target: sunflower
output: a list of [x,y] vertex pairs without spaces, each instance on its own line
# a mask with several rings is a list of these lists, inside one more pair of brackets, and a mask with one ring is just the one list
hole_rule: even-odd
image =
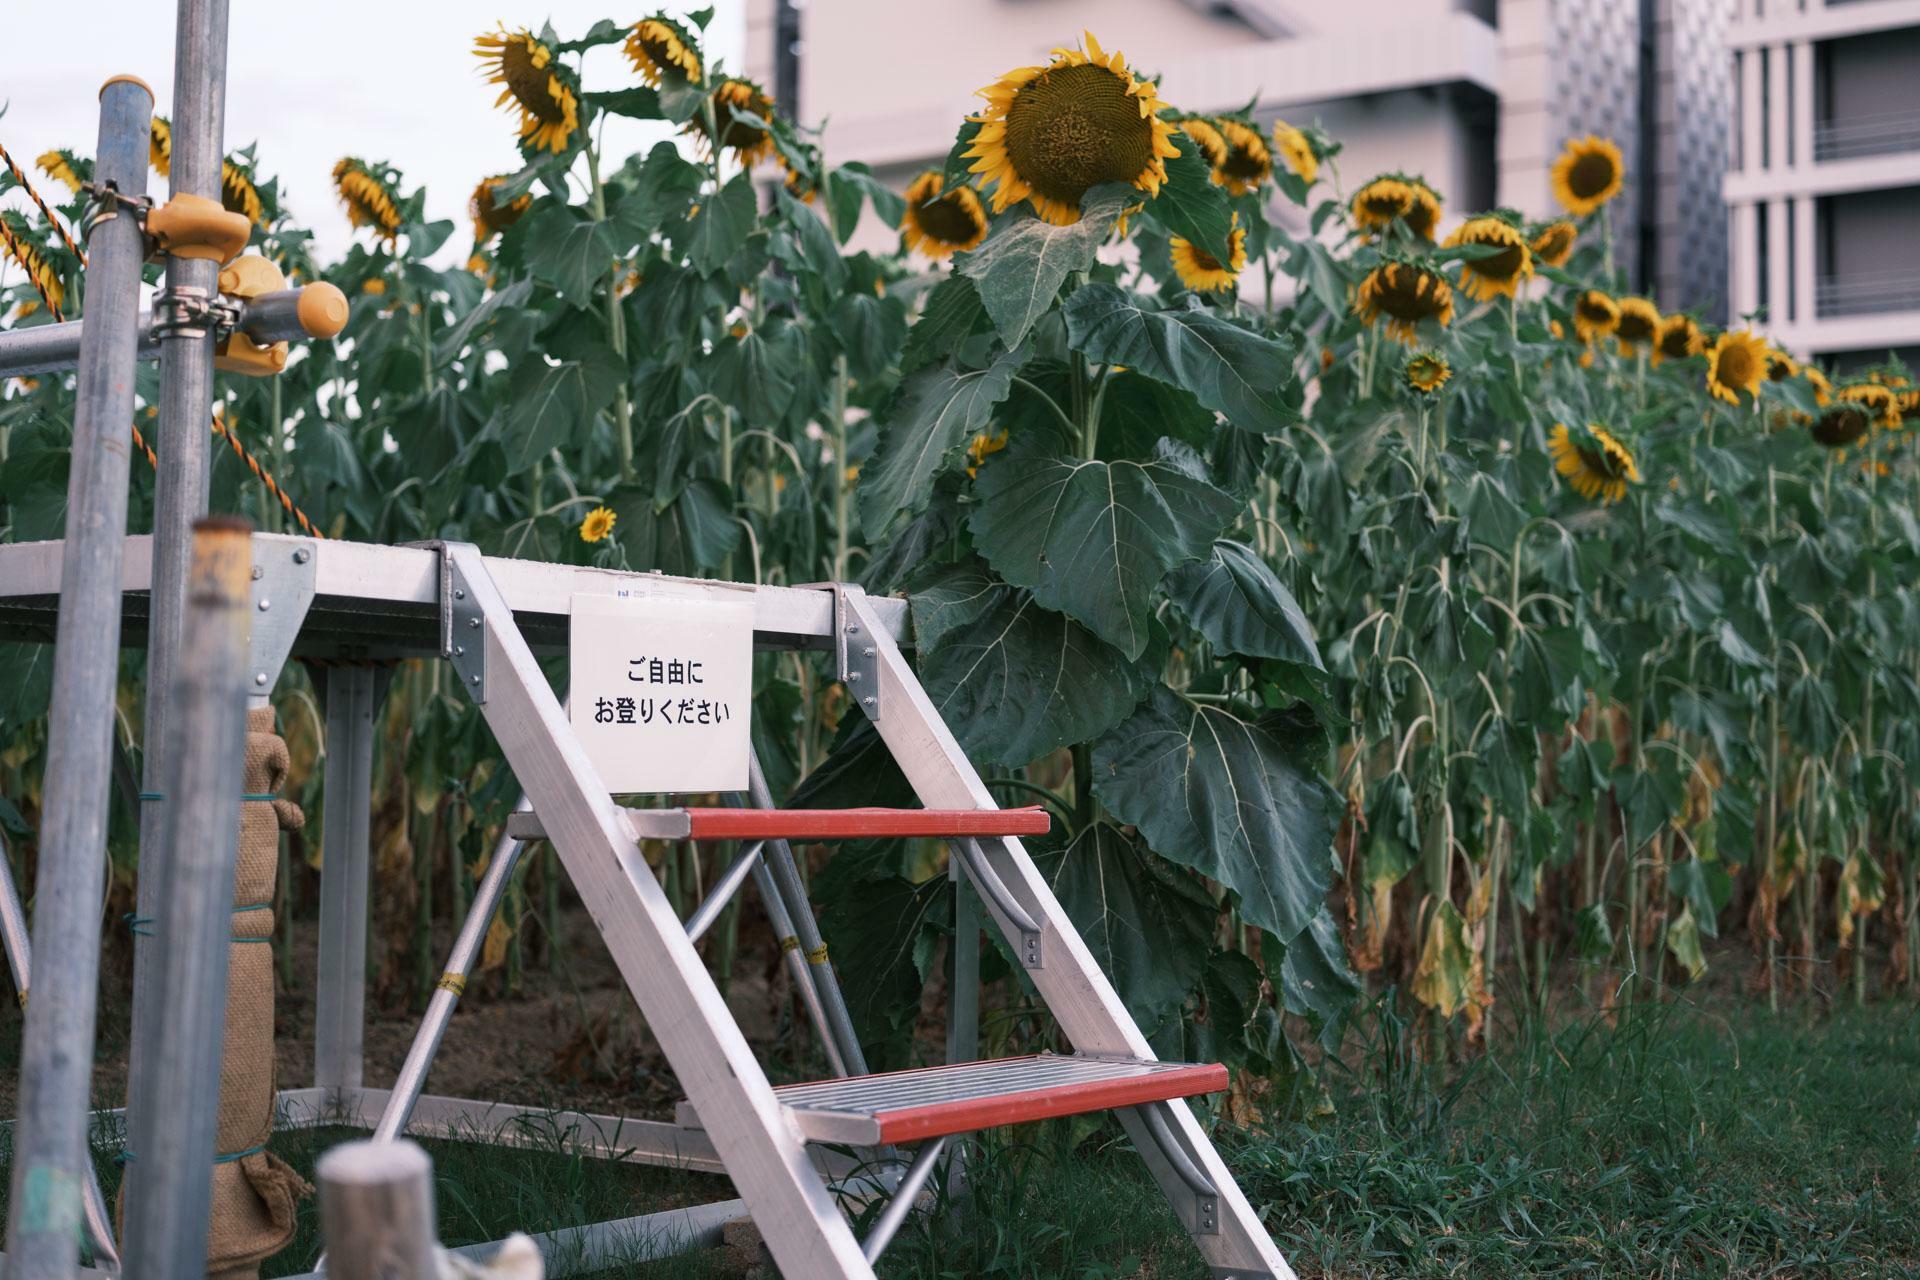
[[1587,499],[1612,504],[1624,498],[1629,484],[1640,483],[1641,476],[1631,450],[1609,432],[1597,425],[1590,425],[1577,437],[1565,424],[1556,424],[1548,443],[1558,472],[1567,478],[1576,492]]
[[1599,340],[1614,333],[1620,322],[1620,307],[1615,300],[1601,291],[1589,289],[1581,293],[1576,300],[1573,309],[1573,320],[1577,336],[1590,347]]
[[1271,178],[1273,163],[1272,155],[1262,134],[1255,129],[1237,120],[1221,119],[1218,126],[1226,145],[1226,158],[1215,168],[1214,179],[1232,195],[1247,194],[1256,190]]
[[634,23],[624,46],[624,52],[638,73],[651,85],[659,88],[665,76],[684,84],[697,84],[703,81],[702,63],[691,35],[679,24],[662,13]]
[[556,154],[566,151],[579,127],[577,98],[553,58],[552,52],[526,29],[510,32],[503,25],[494,32],[477,36],[473,53],[489,65],[484,70],[488,82],[504,86],[494,105],[516,108],[520,115],[519,136],[524,144]]
[[79,195],[87,179],[81,171],[90,169],[86,162],[79,160],[70,150],[50,150],[37,157],[36,165],[51,178],[65,185],[72,195]]
[[985,432],[975,435],[968,446],[967,453],[969,461],[967,468],[968,477],[972,478],[976,476],[979,467],[987,457],[1004,449],[1008,441],[1009,433],[1004,429],[997,432]]
[[1831,403],[1833,396],[1833,388],[1827,375],[1815,365],[1809,364],[1802,367],[1801,372],[1813,389],[1816,405],[1823,407]]
[[1623,162],[1619,149],[1612,141],[1590,135],[1583,139],[1569,140],[1554,164],[1551,177],[1555,198],[1576,218],[1590,215],[1619,194],[1623,184]]
[[1217,171],[1224,165],[1228,152],[1227,143],[1214,123],[1202,117],[1189,117],[1178,122],[1180,128],[1194,144],[1201,157],[1211,169]]
[[1317,178],[1318,160],[1310,140],[1304,132],[1282,120],[1276,120],[1273,129],[1273,150],[1285,158],[1289,166],[1307,185],[1311,186]]
[[1228,262],[1223,263],[1183,237],[1173,236],[1168,241],[1173,264],[1182,283],[1190,290],[1196,292],[1219,292],[1232,288],[1236,283],[1238,274],[1246,265],[1246,231],[1238,226],[1238,217],[1236,212],[1230,232]]
[[1661,319],[1651,354],[1651,364],[1657,368],[1664,359],[1685,359],[1702,354],[1706,342],[1697,323],[1690,317],[1683,314],[1673,314]]
[[1437,272],[1415,264],[1389,261],[1373,268],[1360,284],[1356,297],[1356,309],[1365,324],[1372,325],[1384,314],[1388,335],[1410,347],[1417,342],[1417,326],[1421,321],[1432,320],[1444,327],[1451,323],[1453,308],[1452,288],[1446,278]]
[[971,119],[981,125],[966,155],[974,160],[971,170],[995,185],[993,209],[997,213],[1026,198],[1043,219],[1060,226],[1078,222],[1080,200],[1092,186],[1121,181],[1154,196],[1166,178],[1165,160],[1179,154],[1171,139],[1174,126],[1158,118],[1165,106],[1152,82],[1136,80],[1120,52],[1107,56],[1090,32],[1085,34],[1085,51],[1057,48],[1049,65],[1017,68],[978,92],[989,105]]
[[1557,268],[1564,266],[1570,257],[1577,241],[1578,229],[1574,223],[1564,220],[1557,220],[1540,228],[1531,243],[1531,251],[1539,261],[1549,266]]
[[[15,260],[38,290],[45,295],[53,311],[59,311],[64,300],[64,287],[56,268],[33,238],[29,225],[22,217],[10,211],[0,211],[0,223],[4,224],[4,235],[0,235],[0,243],[4,243],[10,257]],[[28,314],[30,308],[23,306],[17,314]]]
[[579,530],[579,535],[583,542],[594,543],[602,541],[610,535],[617,519],[617,514],[607,507],[601,506],[591,510],[582,521]]
[[1405,379],[1410,389],[1421,395],[1430,395],[1438,392],[1451,377],[1451,370],[1447,361],[1437,352],[1423,351],[1410,358],[1405,367]]
[[1410,184],[1396,177],[1382,176],[1374,179],[1361,187],[1352,197],[1350,206],[1353,222],[1358,229],[1366,233],[1377,234],[1384,232],[1395,218],[1404,217],[1412,210],[1415,196]]
[[1519,286],[1533,275],[1533,267],[1529,248],[1524,237],[1516,227],[1497,216],[1480,216],[1468,220],[1448,238],[1447,246],[1489,246],[1497,252],[1462,262],[1461,289],[1472,299],[1489,302],[1500,296],[1514,297]]
[[171,134],[169,120],[155,114],[150,121],[150,166],[162,177],[170,177],[171,143]]
[[1750,397],[1756,396],[1765,373],[1767,345],[1762,338],[1748,330],[1723,332],[1708,352],[1707,386],[1713,397],[1738,405],[1741,392]]
[[[774,116],[774,101],[753,81],[730,78],[721,82],[711,94],[712,116],[718,130],[721,147],[732,151],[735,159],[742,167],[751,168],[769,158],[775,149],[770,126]],[[698,136],[704,148],[711,148],[706,111],[695,113],[687,126],[687,131]],[[744,120],[740,116],[756,118],[763,123],[756,125]]]
[[525,192],[503,205],[496,200],[495,193],[509,181],[508,175],[498,175],[481,179],[469,199],[468,213],[474,229],[474,241],[476,246],[484,244],[520,219],[533,202],[531,192]]
[[1766,353],[1766,376],[1768,381],[1777,382],[1790,380],[1800,374],[1800,366],[1790,355],[1776,347],[1769,346]]
[[348,156],[337,162],[332,173],[338,195],[345,207],[352,227],[371,227],[377,236],[391,243],[395,238],[401,224],[401,217],[391,187],[364,162]]
[[1661,316],[1655,303],[1645,297],[1627,297],[1618,300],[1619,320],[1614,334],[1622,356],[1631,356],[1637,351],[1649,349],[1660,332]]
[[1858,405],[1870,415],[1876,425],[1888,430],[1900,430],[1903,425],[1899,396],[1896,390],[1878,382],[1868,381],[1845,386],[1837,392],[1839,402]]
[[242,214],[254,225],[265,225],[265,219],[263,202],[249,173],[230,159],[222,162],[222,203],[227,212]]
[[1411,181],[1414,198],[1412,209],[1403,216],[1403,220],[1410,231],[1419,238],[1431,242],[1434,238],[1442,212],[1442,203],[1439,195],[1418,178]]
[[955,252],[970,250],[983,242],[988,230],[988,219],[977,192],[969,185],[961,185],[949,190],[944,189],[944,176],[939,170],[928,170],[915,179],[905,194],[906,205],[901,224],[902,237],[908,251],[916,251],[933,260],[943,259]]
[[805,204],[811,205],[816,202],[818,195],[818,185],[816,180],[797,169],[783,153],[779,158],[786,175],[782,184],[787,193]]
[[1872,425],[1871,415],[1860,404],[1843,401],[1828,406],[1810,423],[1809,433],[1816,442],[1830,449],[1845,449],[1858,442],[1867,435]]

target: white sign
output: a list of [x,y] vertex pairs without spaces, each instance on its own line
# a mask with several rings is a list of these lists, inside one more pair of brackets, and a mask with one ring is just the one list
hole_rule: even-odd
[[582,594],[572,596],[569,699],[571,724],[607,790],[612,794],[741,791],[747,790],[752,686],[753,605],[750,593],[737,600],[670,598],[658,596]]

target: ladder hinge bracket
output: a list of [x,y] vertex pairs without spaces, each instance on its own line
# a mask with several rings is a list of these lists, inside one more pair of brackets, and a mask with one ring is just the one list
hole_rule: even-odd
[[484,619],[473,589],[447,544],[440,542],[437,546],[440,563],[440,645],[442,656],[447,659],[455,672],[461,687],[477,705],[484,705],[487,699],[485,650],[486,632]]
[[827,585],[833,597],[834,650],[838,677],[861,710],[872,722],[879,723],[881,712],[878,652],[876,640],[854,609],[849,607],[849,594],[861,591],[858,586],[836,582]]
[[314,597],[317,578],[314,545],[303,541],[290,548],[284,544],[255,542],[250,586],[248,695],[257,699],[269,696],[288,658]]

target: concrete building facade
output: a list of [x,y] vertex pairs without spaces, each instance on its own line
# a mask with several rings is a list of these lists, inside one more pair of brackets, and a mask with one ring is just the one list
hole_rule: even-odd
[[1162,97],[1191,112],[1236,111],[1257,97],[1261,122],[1317,123],[1344,145],[1333,175],[1345,193],[1385,170],[1420,174],[1445,197],[1448,223],[1499,204],[1536,218],[1553,214],[1550,167],[1565,140],[1594,132],[1615,139],[1627,159],[1630,187],[1610,210],[1618,257],[1636,288],[1717,319],[1724,309],[1725,216],[1718,185],[1725,166],[1728,79],[1722,27],[1735,0],[1398,0],[1370,5],[1301,0],[948,0],[937,6],[904,0],[747,0],[748,71],[811,123],[825,121],[829,160],[865,160],[898,186],[944,159],[960,120],[980,105],[973,91],[1005,69],[1045,61],[1052,46],[1077,40],[1084,25],[1146,71],[1162,75]]
[[1740,0],[1727,37],[1734,71],[1733,152],[1724,190],[1732,227],[1730,293],[1735,313],[1756,315],[1774,340],[1797,355],[1822,357],[1843,369],[1884,359],[1891,350],[1912,365],[1920,360],[1920,0]]

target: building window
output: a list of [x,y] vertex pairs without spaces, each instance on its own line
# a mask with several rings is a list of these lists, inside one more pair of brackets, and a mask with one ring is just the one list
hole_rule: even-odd
[[1760,146],[1759,165],[1763,170],[1771,167],[1771,49],[1763,46],[1760,50],[1759,67],[1760,93],[1759,111],[1760,121]]
[[1745,84],[1744,69],[1745,51],[1735,51],[1732,80],[1732,169],[1742,172],[1745,168],[1745,151],[1746,145],[1744,107]]
[[1764,317],[1770,317],[1770,273],[1768,269],[1770,250],[1769,204],[1758,201],[1754,206],[1756,235],[1755,250],[1755,265],[1756,281],[1755,296],[1756,310]]
[[1800,318],[1802,305],[1797,289],[1797,221],[1799,217],[1800,199],[1785,201],[1785,245],[1786,275],[1785,286],[1786,298],[1781,320],[1796,321]]

